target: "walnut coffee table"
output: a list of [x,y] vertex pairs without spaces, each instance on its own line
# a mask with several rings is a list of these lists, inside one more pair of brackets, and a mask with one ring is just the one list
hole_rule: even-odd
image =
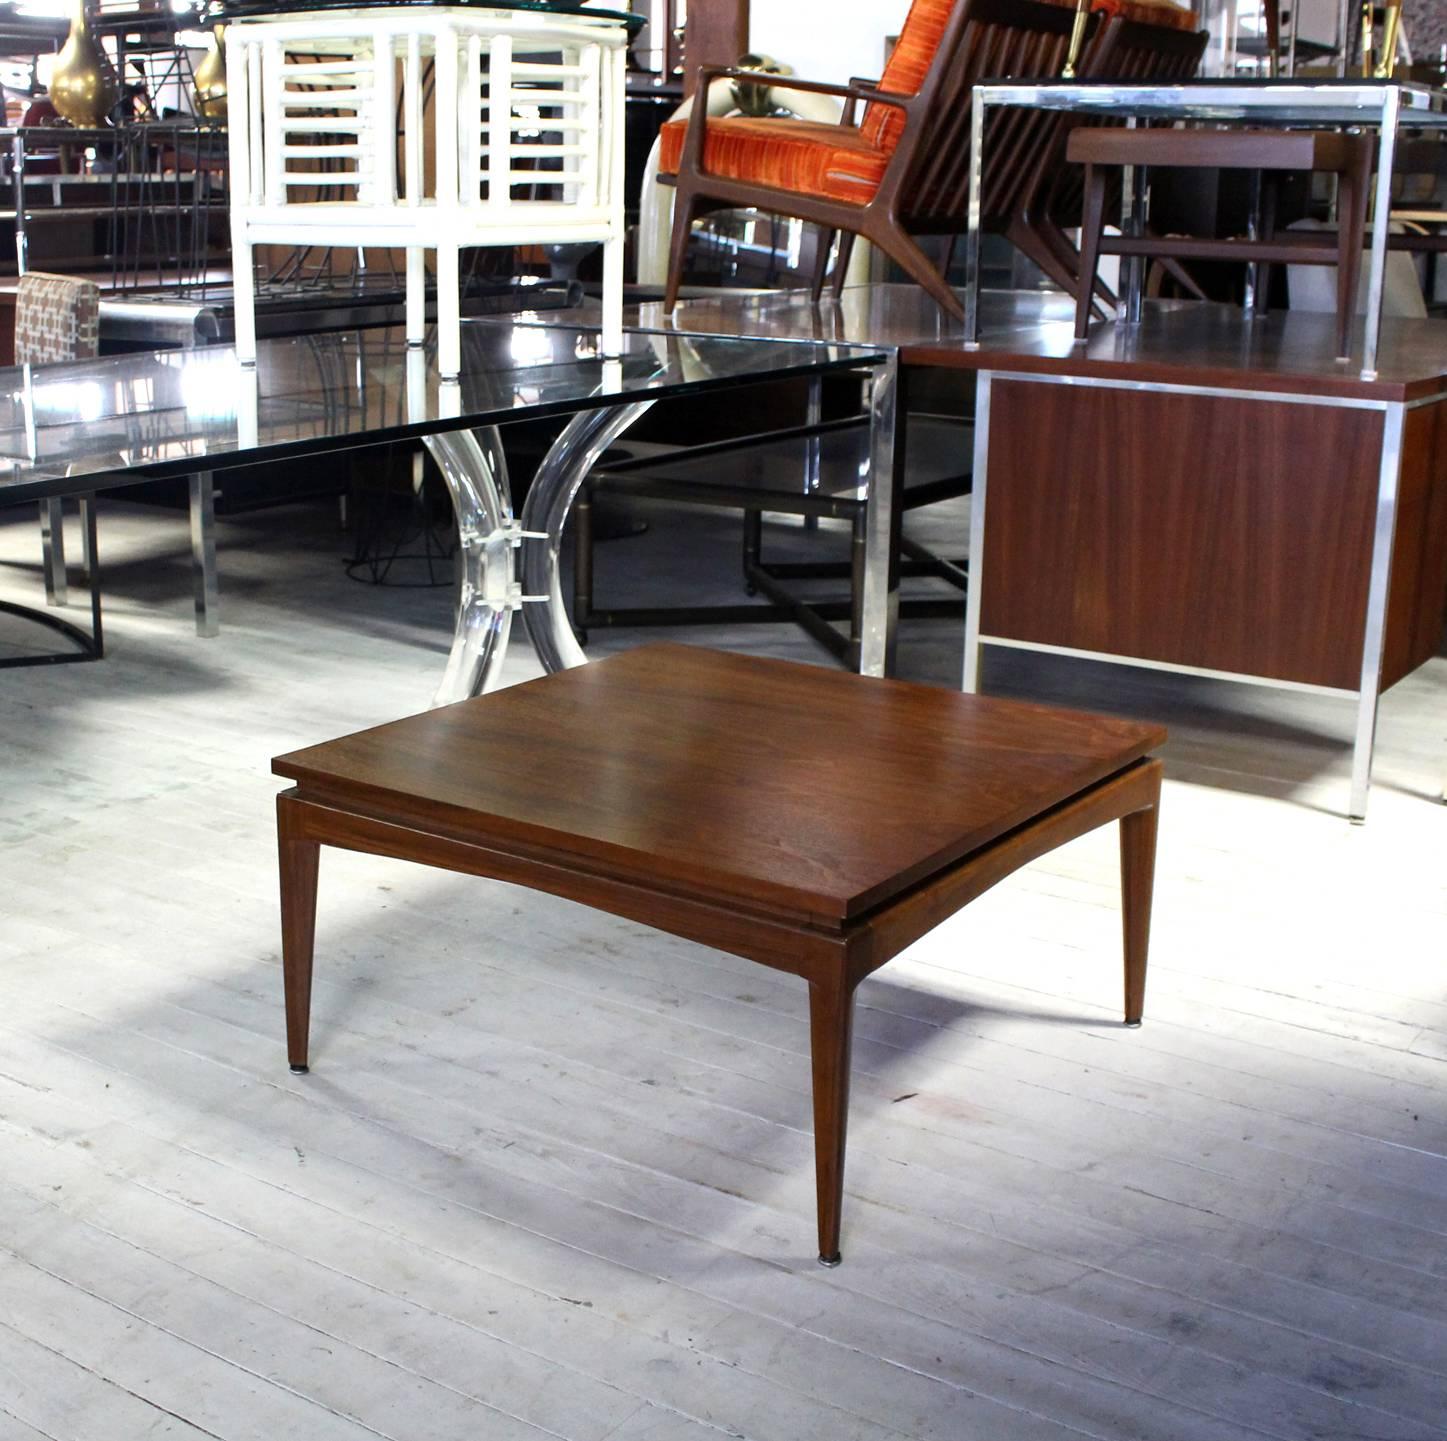
[[546,891],[803,977],[809,984],[820,1261],[838,1264],[854,988],[862,979],[1017,868],[1103,823],[1121,821],[1125,1022],[1139,1025],[1143,1007],[1161,769],[1151,754],[1166,738],[1157,726],[673,645],[647,647],[280,757],[272,768],[297,784],[277,798],[288,1050],[293,1071],[306,1071],[319,847],[328,845],[400,858]]

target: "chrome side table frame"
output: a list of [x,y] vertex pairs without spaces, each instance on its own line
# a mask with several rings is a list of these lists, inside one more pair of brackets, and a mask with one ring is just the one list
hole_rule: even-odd
[[[969,214],[970,224],[965,243],[965,344],[978,349],[982,154],[989,106],[1047,109],[1126,118],[1355,126],[1377,127],[1380,136],[1361,374],[1366,381],[1376,378],[1385,283],[1392,177],[1400,125],[1434,129],[1447,128],[1447,93],[1416,84],[1370,80],[1291,80],[1253,84],[1225,80],[1159,86],[1123,83],[1004,83],[976,85],[972,99]],[[1127,324],[1139,320],[1143,268],[1133,256],[1122,298]]]

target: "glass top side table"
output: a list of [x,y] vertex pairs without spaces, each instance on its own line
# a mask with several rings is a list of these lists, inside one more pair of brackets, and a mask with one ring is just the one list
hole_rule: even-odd
[[[445,376],[460,373],[459,254],[462,247],[594,243],[604,250],[604,348],[621,350],[624,228],[623,157],[626,49],[636,18],[566,0],[443,5],[407,0],[321,0],[303,7],[236,0],[217,12],[227,23],[232,238],[236,293],[236,344],[242,360],[255,360],[254,248],[266,245],[406,250],[408,342],[420,346],[424,330],[425,253],[436,252],[440,367]],[[424,126],[435,136],[435,155],[424,159]]]

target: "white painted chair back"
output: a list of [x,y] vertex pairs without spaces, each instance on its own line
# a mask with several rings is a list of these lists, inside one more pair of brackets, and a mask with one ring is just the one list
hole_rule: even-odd
[[[253,247],[262,244],[406,248],[408,255],[407,339],[420,344],[424,328],[424,250],[437,250],[439,365],[445,377],[460,369],[457,251],[468,246],[599,243],[605,247],[604,351],[621,351],[624,106],[626,27],[615,19],[541,12],[408,6],[282,16],[236,22],[228,27],[233,248],[237,279],[237,345],[244,361],[255,357]],[[424,154],[425,111],[433,118],[433,155]]]

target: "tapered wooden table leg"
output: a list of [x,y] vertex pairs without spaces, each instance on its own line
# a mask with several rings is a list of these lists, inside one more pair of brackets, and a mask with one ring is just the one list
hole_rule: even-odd
[[1125,1024],[1136,1028],[1142,1022],[1147,969],[1158,825],[1161,766],[1154,762],[1154,802],[1150,807],[1121,817],[1120,826],[1124,960]]
[[301,835],[295,804],[287,795],[278,796],[278,838],[283,961],[288,1057],[291,1070],[301,1075],[307,1072],[310,1009],[320,843]]
[[820,1263],[827,1266],[837,1266],[841,1259],[839,1248],[847,1125],[854,992],[841,978],[809,983],[819,1254]]

